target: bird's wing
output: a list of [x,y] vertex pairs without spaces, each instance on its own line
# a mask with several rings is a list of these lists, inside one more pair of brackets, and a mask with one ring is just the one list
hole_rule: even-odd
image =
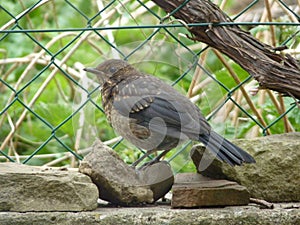
[[[199,134],[209,132],[210,127],[198,108],[187,98],[172,87],[155,77],[144,75],[146,76],[140,76],[130,81],[122,82],[118,83],[118,94],[114,97],[113,107],[121,114],[126,117],[129,117],[136,120],[139,125],[149,128],[150,124],[152,130],[158,132],[165,132],[166,127],[168,130],[168,135],[171,136],[178,137],[178,135],[183,134],[187,136],[191,139],[198,140]],[[160,118],[158,120],[153,118]]]

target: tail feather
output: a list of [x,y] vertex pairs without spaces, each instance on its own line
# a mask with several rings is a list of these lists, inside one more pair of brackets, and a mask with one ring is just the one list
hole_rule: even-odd
[[240,148],[218,134],[212,131],[211,130],[210,134],[203,134],[199,136],[199,141],[200,141],[210,150],[215,154],[217,158],[233,166],[236,165],[241,165],[244,163],[255,163],[255,159],[249,154]]

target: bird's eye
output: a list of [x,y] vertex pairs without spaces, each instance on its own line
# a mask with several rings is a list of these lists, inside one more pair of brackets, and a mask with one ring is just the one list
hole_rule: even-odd
[[109,73],[113,73],[117,72],[117,68],[113,66],[111,67],[110,67],[109,71],[111,72]]

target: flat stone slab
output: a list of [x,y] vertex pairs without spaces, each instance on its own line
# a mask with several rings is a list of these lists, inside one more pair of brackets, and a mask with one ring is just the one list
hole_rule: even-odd
[[183,173],[175,175],[175,182],[172,189],[172,201],[171,206],[174,208],[190,208],[212,206],[228,206],[247,205],[249,202],[249,193],[246,188],[234,182],[226,180],[213,179],[194,173]]
[[[14,163],[0,163],[0,211],[16,211],[20,212],[37,211],[79,211],[92,210],[97,207],[98,191],[96,186],[94,185],[89,177],[76,171],[63,171],[58,169],[37,167]],[[2,225],[2,222],[0,218],[0,224]]]
[[232,224],[255,225],[293,225],[300,224],[300,204],[293,203],[291,204],[275,204],[275,209],[260,209],[256,205],[232,207],[220,208],[183,209],[172,209],[168,206],[134,207],[119,208],[105,207],[99,207],[97,210],[89,212],[80,212],[76,213],[70,212],[41,212],[37,213],[33,212],[24,213],[6,212],[0,212],[0,225],[46,225],[50,224],[61,225],[83,224],[94,225],[130,225],[134,224],[139,225],[183,225],[194,224],[225,225]]

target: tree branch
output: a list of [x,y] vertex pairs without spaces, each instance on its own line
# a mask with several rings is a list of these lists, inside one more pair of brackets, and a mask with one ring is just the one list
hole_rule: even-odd
[[193,40],[203,42],[225,54],[236,62],[258,81],[261,88],[266,88],[300,99],[300,62],[288,54],[284,56],[278,53],[270,46],[259,41],[246,32],[241,29],[236,25],[226,26],[218,26],[218,22],[233,22],[219,7],[208,0],[192,0],[188,1],[182,0],[151,0],[169,13],[180,7],[172,16],[183,21],[188,24],[191,23],[211,23],[211,26],[190,27],[189,30],[193,35]]

